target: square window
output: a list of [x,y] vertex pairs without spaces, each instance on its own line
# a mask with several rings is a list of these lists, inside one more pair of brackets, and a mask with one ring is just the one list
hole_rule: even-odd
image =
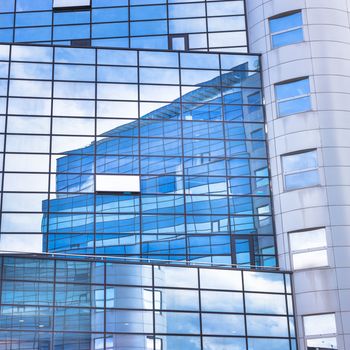
[[277,107],[277,113],[279,117],[287,116],[293,114],[305,112],[311,110],[311,102],[310,89],[309,78],[301,78],[301,79],[285,82],[279,83],[275,85],[275,92]]
[[169,45],[169,50],[184,51],[190,50],[189,49],[189,38],[187,34],[179,34],[177,35],[169,35],[169,40],[168,47]]
[[291,190],[304,188],[319,185],[320,183],[318,169],[317,150],[312,150],[293,154],[286,155],[282,155],[282,160],[284,183],[285,190]]
[[277,48],[279,47],[297,43],[304,41],[303,35],[303,31],[302,27],[303,23],[301,10],[293,13],[283,14],[269,19],[269,24],[271,36],[271,43],[273,48]]

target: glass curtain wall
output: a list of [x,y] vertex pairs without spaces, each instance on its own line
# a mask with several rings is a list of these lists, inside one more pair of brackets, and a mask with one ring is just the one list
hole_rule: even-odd
[[68,349],[91,350],[104,349],[177,350],[181,348],[195,350],[227,349],[244,350],[291,350],[296,348],[290,278],[290,274],[278,272],[273,273],[211,268],[195,268],[138,264],[124,264],[100,260],[76,260],[64,258],[17,257],[2,256],[0,328],[0,349]]
[[61,1],[62,7],[59,0],[53,4],[52,0],[2,0],[0,4],[0,42],[19,42],[81,46],[97,46],[187,50],[247,52],[247,42],[244,0],[219,1],[151,0],[107,0],[77,1],[69,1],[69,7],[64,5],[68,1]]
[[[1,230],[4,236],[11,234],[44,234],[44,250],[77,253],[117,255],[170,260],[187,260],[228,264],[267,266],[275,266],[275,254],[268,180],[268,172],[258,55],[244,55],[185,53],[30,46],[2,46],[1,67],[3,94],[1,101],[3,148],[2,215]],[[139,183],[139,192],[130,191],[127,183],[116,191],[108,181],[117,181],[121,175]],[[97,176],[105,186],[102,192],[95,185]]]

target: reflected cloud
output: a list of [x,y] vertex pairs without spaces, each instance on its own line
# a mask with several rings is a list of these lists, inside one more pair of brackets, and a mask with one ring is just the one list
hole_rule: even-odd
[[24,252],[34,252],[38,253],[42,252],[42,234],[6,234],[2,233],[0,239],[0,251],[3,253],[7,251]]

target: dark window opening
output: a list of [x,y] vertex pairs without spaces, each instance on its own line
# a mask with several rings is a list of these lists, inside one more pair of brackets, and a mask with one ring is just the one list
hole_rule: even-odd
[[78,47],[91,47],[91,39],[73,39],[75,40],[71,40],[71,46]]
[[178,34],[174,35],[169,35],[169,41],[168,45],[170,50],[174,50],[185,51],[189,50],[189,38],[188,34]]

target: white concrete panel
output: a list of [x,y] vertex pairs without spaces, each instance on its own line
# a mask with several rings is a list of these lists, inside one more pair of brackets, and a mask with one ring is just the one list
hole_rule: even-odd
[[53,7],[56,8],[64,8],[75,7],[79,7],[90,6],[91,4],[91,0],[54,0]]
[[327,194],[325,188],[321,187],[313,187],[309,188],[306,188],[298,190],[286,192],[280,195],[281,207],[282,212],[286,212],[298,210],[305,208],[319,207],[323,206],[327,206]]
[[96,192],[110,192],[112,193],[117,192],[140,192],[140,176],[122,175],[96,175]]
[[338,299],[337,290],[331,291],[325,291],[305,293],[295,295],[296,308],[299,313],[302,314],[330,313],[338,311]]
[[302,293],[316,291],[323,291],[335,289],[337,288],[337,281],[336,276],[333,269],[317,269],[313,270],[295,271],[293,275],[295,284],[298,286],[297,293]]

